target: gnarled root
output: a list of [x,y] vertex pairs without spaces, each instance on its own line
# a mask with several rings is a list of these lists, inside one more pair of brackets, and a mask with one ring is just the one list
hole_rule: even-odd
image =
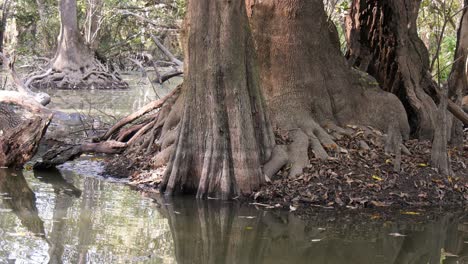
[[[333,130],[327,131],[310,117],[300,125],[295,128],[288,131],[288,145],[278,145],[274,152],[274,159],[280,160],[284,163],[290,163],[289,177],[293,177],[302,173],[304,168],[310,164],[310,160],[309,153],[313,154],[315,158],[322,159],[328,159],[334,153],[345,150],[339,147],[335,140],[338,137],[349,132],[344,129],[340,128],[335,125],[328,127]],[[266,166],[267,170],[266,171],[267,177],[274,170]],[[275,166],[276,171],[274,173],[283,167]]]
[[113,72],[96,60],[95,60],[87,66],[74,69],[63,69],[59,70],[51,68],[45,71],[29,77],[25,84],[32,87],[41,89],[44,88],[67,89],[124,89],[128,88],[128,84],[123,80],[117,72]]

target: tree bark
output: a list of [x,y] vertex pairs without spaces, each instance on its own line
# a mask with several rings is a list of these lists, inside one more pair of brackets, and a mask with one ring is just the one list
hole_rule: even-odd
[[33,157],[39,147],[39,143],[45,133],[52,118],[51,115],[47,117],[37,117],[33,119],[24,121],[14,128],[4,131],[2,135],[0,135],[0,167],[9,167],[20,168]]
[[3,1],[2,10],[2,15],[0,27],[0,52],[4,53],[3,52],[4,44],[4,38],[7,25],[7,22],[10,10],[11,2],[10,0],[5,0]]
[[336,29],[326,16],[322,0],[264,1],[247,0],[247,11],[251,18],[257,52],[260,64],[262,86],[274,127],[279,130],[286,130],[293,142],[288,147],[289,160],[292,164],[290,175],[301,174],[303,168],[309,164],[308,149],[310,143],[316,158],[327,158],[330,151],[335,151],[339,149],[328,129],[343,130],[339,128],[348,125],[368,125],[385,131],[389,123],[394,121],[403,137],[408,138],[409,128],[404,108],[396,97],[379,89],[374,79],[365,74],[348,67],[346,62],[340,51],[340,46]]
[[436,93],[438,89],[429,71],[429,54],[424,44],[419,37],[417,31],[417,17],[421,0],[393,0],[387,1],[365,0],[354,0],[350,13],[346,20],[348,48],[347,57],[351,65],[364,71],[375,77],[383,90],[397,95],[405,107],[410,122],[412,135],[424,139],[433,139],[434,129],[437,112],[437,106],[433,98],[438,98]]
[[[466,108],[465,112],[468,113],[468,96],[467,99],[466,106],[463,105],[463,97],[468,94],[468,0],[464,0],[464,10],[461,18],[457,36],[457,46],[452,69],[448,82],[449,94],[449,98],[458,105]],[[460,147],[463,143],[463,126],[462,122],[454,118],[452,121],[451,143]]]
[[162,192],[168,195],[175,193],[196,193],[198,198],[216,197],[223,199],[233,198],[239,195],[248,195],[258,188],[265,180],[261,167],[270,159],[274,144],[274,136],[264,109],[264,103],[260,89],[253,45],[250,34],[244,2],[229,1],[193,0],[188,2],[187,29],[186,79],[183,94],[179,99],[184,102],[174,146],[175,151],[168,164],[161,187]]

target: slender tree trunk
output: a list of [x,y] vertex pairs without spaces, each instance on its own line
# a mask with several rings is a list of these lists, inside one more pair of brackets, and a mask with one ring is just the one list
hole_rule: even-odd
[[364,71],[375,77],[383,89],[398,96],[404,105],[408,114],[413,136],[425,139],[432,139],[434,130],[437,108],[436,104],[432,98],[438,97],[434,92],[437,88],[429,71],[429,54],[424,44],[419,37],[417,31],[417,17],[421,0],[392,0],[388,1],[366,0],[354,0],[346,23],[347,27],[348,52],[347,57],[351,65]]
[[337,31],[325,14],[323,1],[319,0],[265,1],[247,0],[247,11],[250,16],[260,65],[262,86],[275,129],[287,131],[293,142],[287,146],[289,159],[292,164],[290,175],[300,174],[309,161],[309,142],[316,157],[324,159],[328,157],[327,152],[339,150],[332,137],[326,129],[333,129],[339,132],[347,125],[368,125],[385,131],[390,123],[394,123],[404,138],[408,137],[409,129],[404,108],[394,95],[379,90],[374,79],[365,74],[350,68],[341,54]]
[[[458,30],[457,46],[452,71],[449,78],[449,98],[458,104],[463,106],[463,97],[468,94],[468,0],[464,0],[464,9]],[[461,121],[452,118],[453,122],[452,127],[451,144],[459,146],[463,144],[463,131],[462,129],[463,125]],[[468,114],[468,99],[465,106],[467,110],[465,110]]]
[[0,27],[0,52],[3,53],[4,43],[4,38],[7,25],[7,22],[9,14],[11,2],[10,0],[5,0],[3,1],[2,10],[2,15]]
[[184,103],[174,147],[175,151],[169,161],[161,189],[167,196],[176,192],[189,193],[196,193],[198,198],[215,197],[226,199],[250,194],[266,180],[261,167],[270,159],[274,144],[274,136],[264,109],[264,104],[260,89],[254,51],[243,1],[190,0],[188,5],[187,28],[186,80],[183,93],[181,97]]
[[88,45],[94,50],[98,49],[99,43],[99,38],[100,24],[103,6],[103,0],[88,0],[87,3],[86,10],[85,33],[85,40]]
[[47,27],[47,21],[48,19],[46,11],[48,7],[46,4],[45,0],[36,0],[37,10],[39,15],[39,19],[37,27],[37,33],[36,35],[40,41],[40,49],[36,52],[49,56],[53,55],[53,50],[55,50],[56,41],[55,37],[52,37],[50,31]]

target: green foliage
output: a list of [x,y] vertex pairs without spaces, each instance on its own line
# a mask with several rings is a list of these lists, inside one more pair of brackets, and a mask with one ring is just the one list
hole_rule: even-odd
[[453,0],[447,1],[441,1],[423,0],[420,7],[418,21],[418,25],[419,35],[428,49],[430,55],[431,65],[433,65],[432,72],[435,79],[441,82],[443,82],[447,80],[450,74],[456,49],[457,35],[457,29],[461,13],[459,12],[461,8],[460,1]]
[[[86,37],[88,24],[88,9],[91,3],[102,3],[102,8],[96,11],[92,10],[97,16],[99,27],[96,34],[96,47],[99,53],[107,57],[114,57],[124,53],[152,52],[156,48],[150,39],[150,35],[156,35],[164,39],[173,39],[175,53],[180,53],[177,38],[173,36],[178,34],[185,12],[186,0],[162,0],[158,1],[144,0],[78,0],[77,4],[79,25],[82,30],[82,35]],[[57,0],[42,0],[45,5],[43,19],[41,19],[39,7],[36,0],[17,0],[14,17],[17,31],[18,45],[14,47],[18,53],[25,55],[31,54],[51,57],[54,53],[60,28],[60,21]]]

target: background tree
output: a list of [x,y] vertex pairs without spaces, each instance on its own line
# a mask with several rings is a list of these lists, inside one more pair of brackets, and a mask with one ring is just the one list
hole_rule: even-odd
[[1,11],[2,16],[0,22],[0,52],[3,52],[3,45],[5,36],[5,32],[7,28],[7,23],[10,11],[11,3],[11,1],[9,0],[4,0],[2,6],[2,13]]
[[56,53],[50,64],[50,68],[44,73],[32,77],[25,83],[37,87],[51,86],[65,89],[84,88],[94,87],[98,89],[117,88],[125,88],[127,85],[122,80],[117,73],[112,73],[110,68],[101,64],[94,56],[94,52],[85,43],[82,37],[78,26],[77,11],[77,4],[76,0],[60,0],[59,6],[61,22],[61,26]]

